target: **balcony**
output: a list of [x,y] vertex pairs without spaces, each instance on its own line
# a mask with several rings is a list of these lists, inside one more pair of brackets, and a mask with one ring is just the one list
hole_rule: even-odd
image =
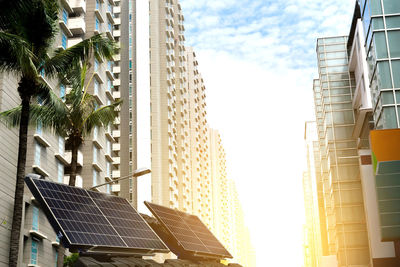
[[119,170],[114,170],[113,172],[112,170],[112,175],[113,179],[117,179],[121,177],[120,172]]
[[120,61],[120,54],[117,54],[113,56],[113,61]]
[[120,83],[120,79],[115,79],[113,82],[113,86],[120,86],[121,82]]
[[69,18],[68,25],[71,32],[75,35],[81,35],[85,33],[86,31],[86,26],[85,21],[83,16],[81,17],[77,17]]
[[120,73],[121,71],[121,70],[120,66],[114,66],[113,69],[113,73]]
[[114,130],[112,135],[113,135],[114,138],[120,138],[121,136],[121,132],[118,130]]
[[120,99],[121,97],[121,93],[118,91],[114,91],[112,94],[114,99]]
[[73,46],[81,42],[82,40],[83,42],[83,38],[82,37],[79,37],[75,38],[69,38],[68,40],[68,44],[67,46],[68,48]]
[[[82,176],[78,175],[76,177],[75,186],[78,187],[83,188],[83,181]],[[66,175],[65,177],[64,175],[64,184],[69,184],[69,179],[70,177]]]
[[111,187],[111,191],[114,193],[116,193],[120,192],[120,185],[118,184],[113,184]]
[[119,6],[114,6],[113,8],[114,14],[122,13],[121,12],[121,7]]
[[113,157],[113,164],[116,165],[120,164],[121,162],[120,157]]
[[116,143],[117,144],[112,144],[112,150],[115,151],[120,151],[120,144]]
[[119,18],[114,18],[114,25],[120,25],[121,23],[121,19]]
[[82,13],[86,13],[86,1],[84,0],[69,0],[70,5],[74,13],[80,14]]
[[120,37],[121,35],[121,34],[120,30],[114,30],[113,32],[113,36],[116,37]]
[[92,165],[97,171],[102,172],[103,172],[103,170],[99,164],[98,162],[93,162]]
[[115,125],[120,125],[120,118],[119,117],[115,118],[115,119],[113,123]]

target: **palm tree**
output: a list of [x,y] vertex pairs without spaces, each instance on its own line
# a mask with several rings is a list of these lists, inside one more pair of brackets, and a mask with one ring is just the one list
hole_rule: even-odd
[[11,73],[18,77],[19,81],[17,89],[21,99],[21,115],[19,121],[19,140],[17,170],[13,217],[10,241],[9,266],[17,266],[18,261],[19,243],[22,218],[22,212],[27,144],[27,138],[31,98],[39,95],[44,101],[44,105],[52,101],[50,88],[39,79],[39,74],[43,74],[50,78],[56,78],[58,74],[66,71],[79,62],[86,60],[91,57],[102,58],[110,58],[115,50],[115,43],[97,35],[65,50],[59,49],[52,51],[52,44],[57,32],[58,14],[59,10],[58,1],[50,0],[15,0],[11,1],[1,1],[0,16],[0,72],[6,72]]
[[[97,101],[94,96],[86,92],[94,77],[94,73],[86,84],[85,82],[87,73],[89,69],[89,64],[83,62],[82,67],[76,67],[65,75],[64,83],[70,85],[70,91],[66,94],[65,99],[61,99],[51,92],[49,97],[51,100],[47,105],[35,104],[30,104],[30,112],[29,125],[34,126],[40,124],[45,129],[51,130],[55,133],[66,138],[66,147],[70,148],[72,152],[70,177],[68,185],[75,186],[77,169],[78,151],[83,143],[86,136],[90,135],[95,127],[106,127],[112,123],[118,115],[120,106],[123,101],[117,101],[106,106],[98,107]],[[10,127],[14,127],[20,124],[22,109],[22,105],[10,110],[0,113],[0,119],[4,121]]]

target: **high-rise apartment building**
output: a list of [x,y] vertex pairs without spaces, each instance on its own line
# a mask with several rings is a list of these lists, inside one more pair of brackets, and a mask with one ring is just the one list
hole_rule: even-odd
[[354,114],[352,106],[355,84],[354,74],[349,72],[347,52],[347,43],[348,39],[345,35],[340,37],[322,38],[317,39],[317,47],[319,79],[314,82],[314,89],[321,167],[320,171],[323,187],[326,223],[328,255],[336,255],[340,266],[367,266],[371,263],[364,207],[357,147],[357,141],[352,135],[354,127]]
[[210,165],[208,131],[205,107],[205,86],[197,68],[198,64],[193,48],[184,47],[184,19],[180,5],[175,1],[152,1],[150,3],[150,41],[151,107],[151,152],[152,184],[152,200],[156,203],[190,212],[199,216],[208,226],[212,225]]
[[[99,33],[113,40],[120,37],[121,9],[119,0],[65,0],[60,2],[61,7],[59,17],[59,32],[54,43],[54,48],[68,48],[89,37]],[[87,138],[78,153],[78,174],[76,186],[90,187],[118,177],[119,165],[119,153],[113,148],[120,145],[121,138],[119,126],[120,117],[106,129],[95,128],[91,136]],[[32,197],[29,190],[25,187],[24,212],[19,261],[21,266],[29,265],[36,266],[53,266],[57,260],[59,241],[37,202]],[[68,176],[70,169],[71,153],[65,145],[64,138],[56,136],[39,125],[35,128],[30,128],[28,134],[28,145],[26,173],[36,173],[59,182],[68,182]],[[7,129],[3,124],[0,128],[0,139],[4,142],[3,146],[5,150],[0,157],[0,169],[2,173],[0,196],[2,203],[1,207],[2,219],[0,237],[3,244],[9,244],[14,197],[18,139],[18,131],[14,129]],[[94,78],[87,91],[94,95],[99,107],[109,104],[117,99],[121,98],[121,82],[119,71],[119,62],[120,56],[116,54],[115,59],[116,63],[109,61],[100,62],[95,59],[91,62],[91,68],[87,77],[93,76]],[[0,110],[4,111],[19,105],[19,97],[16,89],[18,84],[17,78],[5,73],[0,73]],[[50,86],[56,94],[62,97],[68,92],[69,88],[41,74],[40,78]],[[0,249],[0,264],[7,265],[9,245],[2,245]],[[107,186],[98,189],[104,192],[119,192],[119,185],[113,187]]]

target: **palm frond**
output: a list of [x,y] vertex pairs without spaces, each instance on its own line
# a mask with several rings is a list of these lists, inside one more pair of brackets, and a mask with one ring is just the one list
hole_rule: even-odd
[[112,55],[114,55],[117,51],[116,43],[112,41],[105,37],[103,37],[99,34],[86,39],[71,47],[64,50],[62,49],[58,49],[54,52],[54,56],[47,60],[43,66],[46,74],[52,77],[56,76],[60,73],[68,73],[69,69],[79,66],[82,62],[86,62],[94,56],[98,59],[112,59]]
[[0,72],[3,71],[11,72],[19,74],[23,73],[22,74],[27,77],[36,78],[37,74],[36,67],[33,61],[37,59],[30,49],[30,45],[24,39],[17,35],[11,33],[5,32],[0,31]]
[[106,106],[104,106],[94,111],[85,119],[84,123],[83,132],[86,135],[90,134],[92,130],[95,126],[104,127],[108,126],[111,122],[112,124],[116,117],[117,118],[120,108],[122,101],[118,101],[114,103]]

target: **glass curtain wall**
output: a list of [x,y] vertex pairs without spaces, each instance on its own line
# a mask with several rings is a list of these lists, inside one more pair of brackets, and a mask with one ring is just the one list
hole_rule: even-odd
[[367,58],[369,66],[369,76],[373,101],[375,125],[377,129],[383,129],[400,128],[400,122],[399,118],[400,110],[400,0],[358,0],[361,6],[365,32],[367,33],[366,42],[366,46]]
[[347,37],[318,38],[317,46],[319,75],[319,84],[314,83],[314,91],[316,95],[317,120],[319,133],[321,174],[324,194],[329,253],[337,256],[340,266],[368,266],[370,262],[369,249],[364,210],[356,141],[352,137],[354,125],[354,112],[352,108],[352,101],[355,83],[354,78],[349,72],[348,68],[347,47]]

